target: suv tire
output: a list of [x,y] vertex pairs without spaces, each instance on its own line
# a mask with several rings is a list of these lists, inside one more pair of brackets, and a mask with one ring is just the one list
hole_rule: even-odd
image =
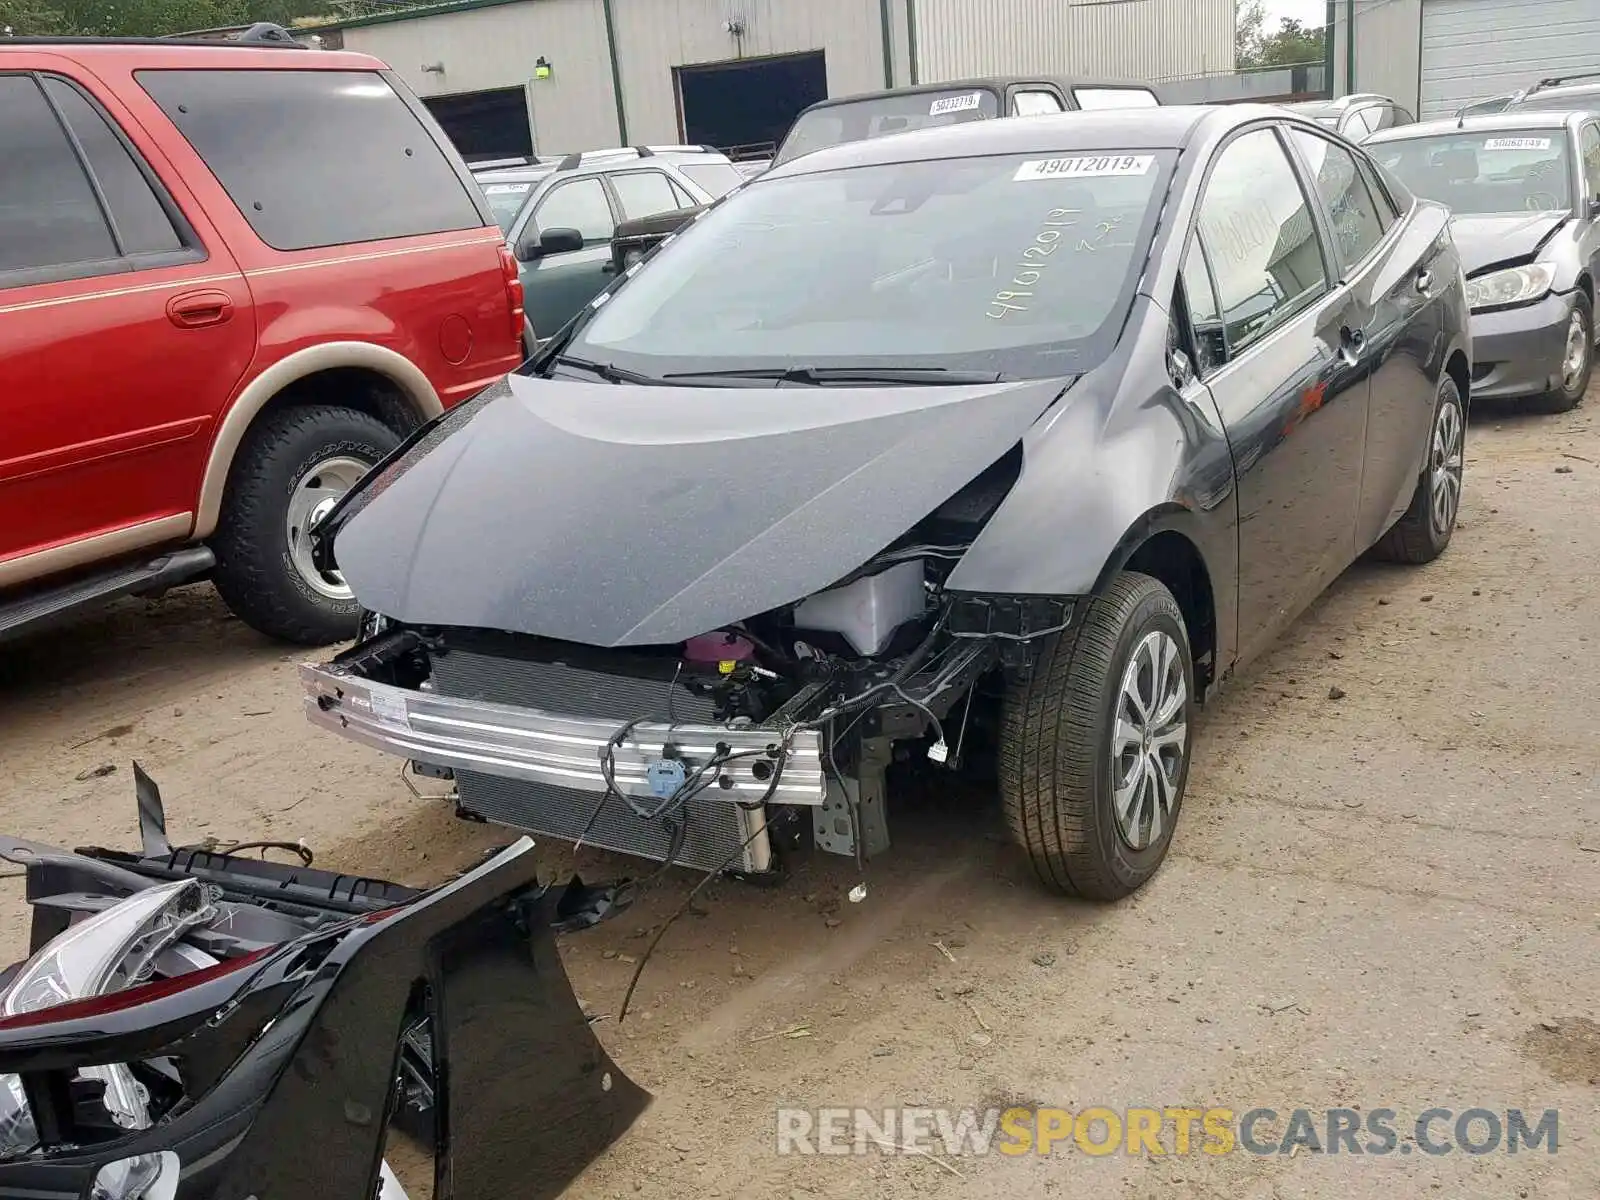
[[[1190,646],[1181,610],[1168,589],[1152,576],[1122,571],[1082,609],[1082,616],[1047,648],[1028,677],[1009,683],[1004,702],[999,778],[1005,816],[1014,840],[1024,848],[1039,878],[1050,890],[1091,899],[1115,900],[1133,893],[1152,877],[1167,853],[1182,804],[1190,759],[1194,688]],[[1144,715],[1128,706],[1142,701]],[[1119,816],[1119,798],[1129,816]]]
[[360,605],[338,577],[321,576],[309,563],[309,526],[366,471],[400,443],[400,435],[378,420],[355,410],[336,407],[291,407],[268,415],[252,427],[240,447],[226,487],[218,529],[210,544],[216,556],[215,583],[228,607],[242,620],[267,636],[302,645],[325,645],[355,636]]

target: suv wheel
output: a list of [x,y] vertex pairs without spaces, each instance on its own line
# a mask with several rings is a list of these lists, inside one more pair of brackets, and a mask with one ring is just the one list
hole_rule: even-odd
[[355,636],[360,605],[338,572],[320,572],[312,562],[310,530],[327,510],[401,440],[398,434],[376,419],[351,409],[294,407],[269,415],[252,429],[241,446],[226,488],[220,522],[211,544],[217,558],[214,582],[230,609],[253,628],[278,639],[306,645],[324,645]]
[[1040,880],[1053,891],[1111,901],[1133,893],[1153,876],[1167,853],[1182,804],[1188,773],[1194,695],[1191,654],[1183,614],[1170,592],[1157,579],[1140,573],[1122,572],[1086,606],[1082,616],[1047,649],[1028,677],[1009,684],[1005,698],[1001,746],[1000,784],[1006,819],[1015,840],[1025,849]]

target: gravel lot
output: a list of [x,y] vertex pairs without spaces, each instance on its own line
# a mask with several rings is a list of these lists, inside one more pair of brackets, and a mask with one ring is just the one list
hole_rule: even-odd
[[[1556,419],[1475,412],[1462,525],[1447,556],[1423,570],[1356,566],[1205,714],[1182,825],[1166,868],[1137,898],[1111,908],[1064,902],[1038,892],[984,796],[943,795],[895,821],[896,851],[869,870],[865,903],[842,902],[855,878],[849,864],[821,856],[778,892],[720,883],[664,938],[625,1023],[596,1026],[623,1068],[658,1095],[652,1112],[572,1190],[577,1197],[1021,1195],[1119,1197],[1555,1198],[1600,1196],[1600,800],[1600,679],[1590,638],[1600,638],[1600,436],[1591,407]],[[0,828],[64,844],[137,844],[130,761],[137,758],[163,785],[174,839],[306,838],[329,864],[425,883],[506,835],[451,820],[446,806],[414,800],[391,760],[314,731],[301,718],[293,654],[261,642],[202,587],[110,610],[67,630],[0,651]],[[1092,1158],[1061,1148],[1049,1158],[779,1158],[772,1152],[775,1104],[1057,1105],[1394,1108],[1406,1122],[1426,1107],[1561,1110],[1559,1154]],[[565,943],[569,973],[593,1013],[615,1013],[648,927],[678,905],[691,876],[667,879],[623,919]],[[6,880],[0,909],[7,951],[23,954],[27,928],[19,881]],[[579,868],[593,879],[618,865],[585,850]]]

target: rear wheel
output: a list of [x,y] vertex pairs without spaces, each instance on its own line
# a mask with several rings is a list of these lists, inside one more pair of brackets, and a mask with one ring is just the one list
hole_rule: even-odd
[[1378,541],[1371,551],[1376,559],[1420,565],[1438,557],[1450,542],[1457,519],[1463,478],[1465,416],[1456,382],[1446,373],[1440,383],[1424,464],[1407,511]]
[[269,415],[252,428],[240,448],[225,493],[220,522],[212,546],[217,558],[215,582],[226,603],[243,621],[267,635],[297,644],[324,645],[355,636],[360,606],[340,574],[319,570],[311,558],[311,528],[373,465],[399,443],[400,436],[374,417],[346,408],[293,407]]
[[1082,619],[1053,643],[1028,677],[1008,687],[1003,718],[1000,783],[1006,818],[1014,839],[1025,849],[1041,881],[1055,891],[1095,899],[1119,899],[1138,889],[1154,874],[1168,851],[1186,787],[1192,722],[1193,670],[1188,636],[1180,608],[1169,591],[1154,577],[1123,571],[1083,611]]

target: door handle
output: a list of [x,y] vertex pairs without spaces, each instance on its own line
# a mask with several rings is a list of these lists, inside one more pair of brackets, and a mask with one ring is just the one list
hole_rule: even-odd
[[234,303],[227,293],[214,290],[207,290],[182,294],[171,298],[166,307],[168,317],[172,324],[180,328],[199,328],[220,325],[231,319],[234,311]]
[[1415,277],[1415,288],[1419,294],[1426,297],[1430,295],[1433,281],[1431,272],[1422,268]]

